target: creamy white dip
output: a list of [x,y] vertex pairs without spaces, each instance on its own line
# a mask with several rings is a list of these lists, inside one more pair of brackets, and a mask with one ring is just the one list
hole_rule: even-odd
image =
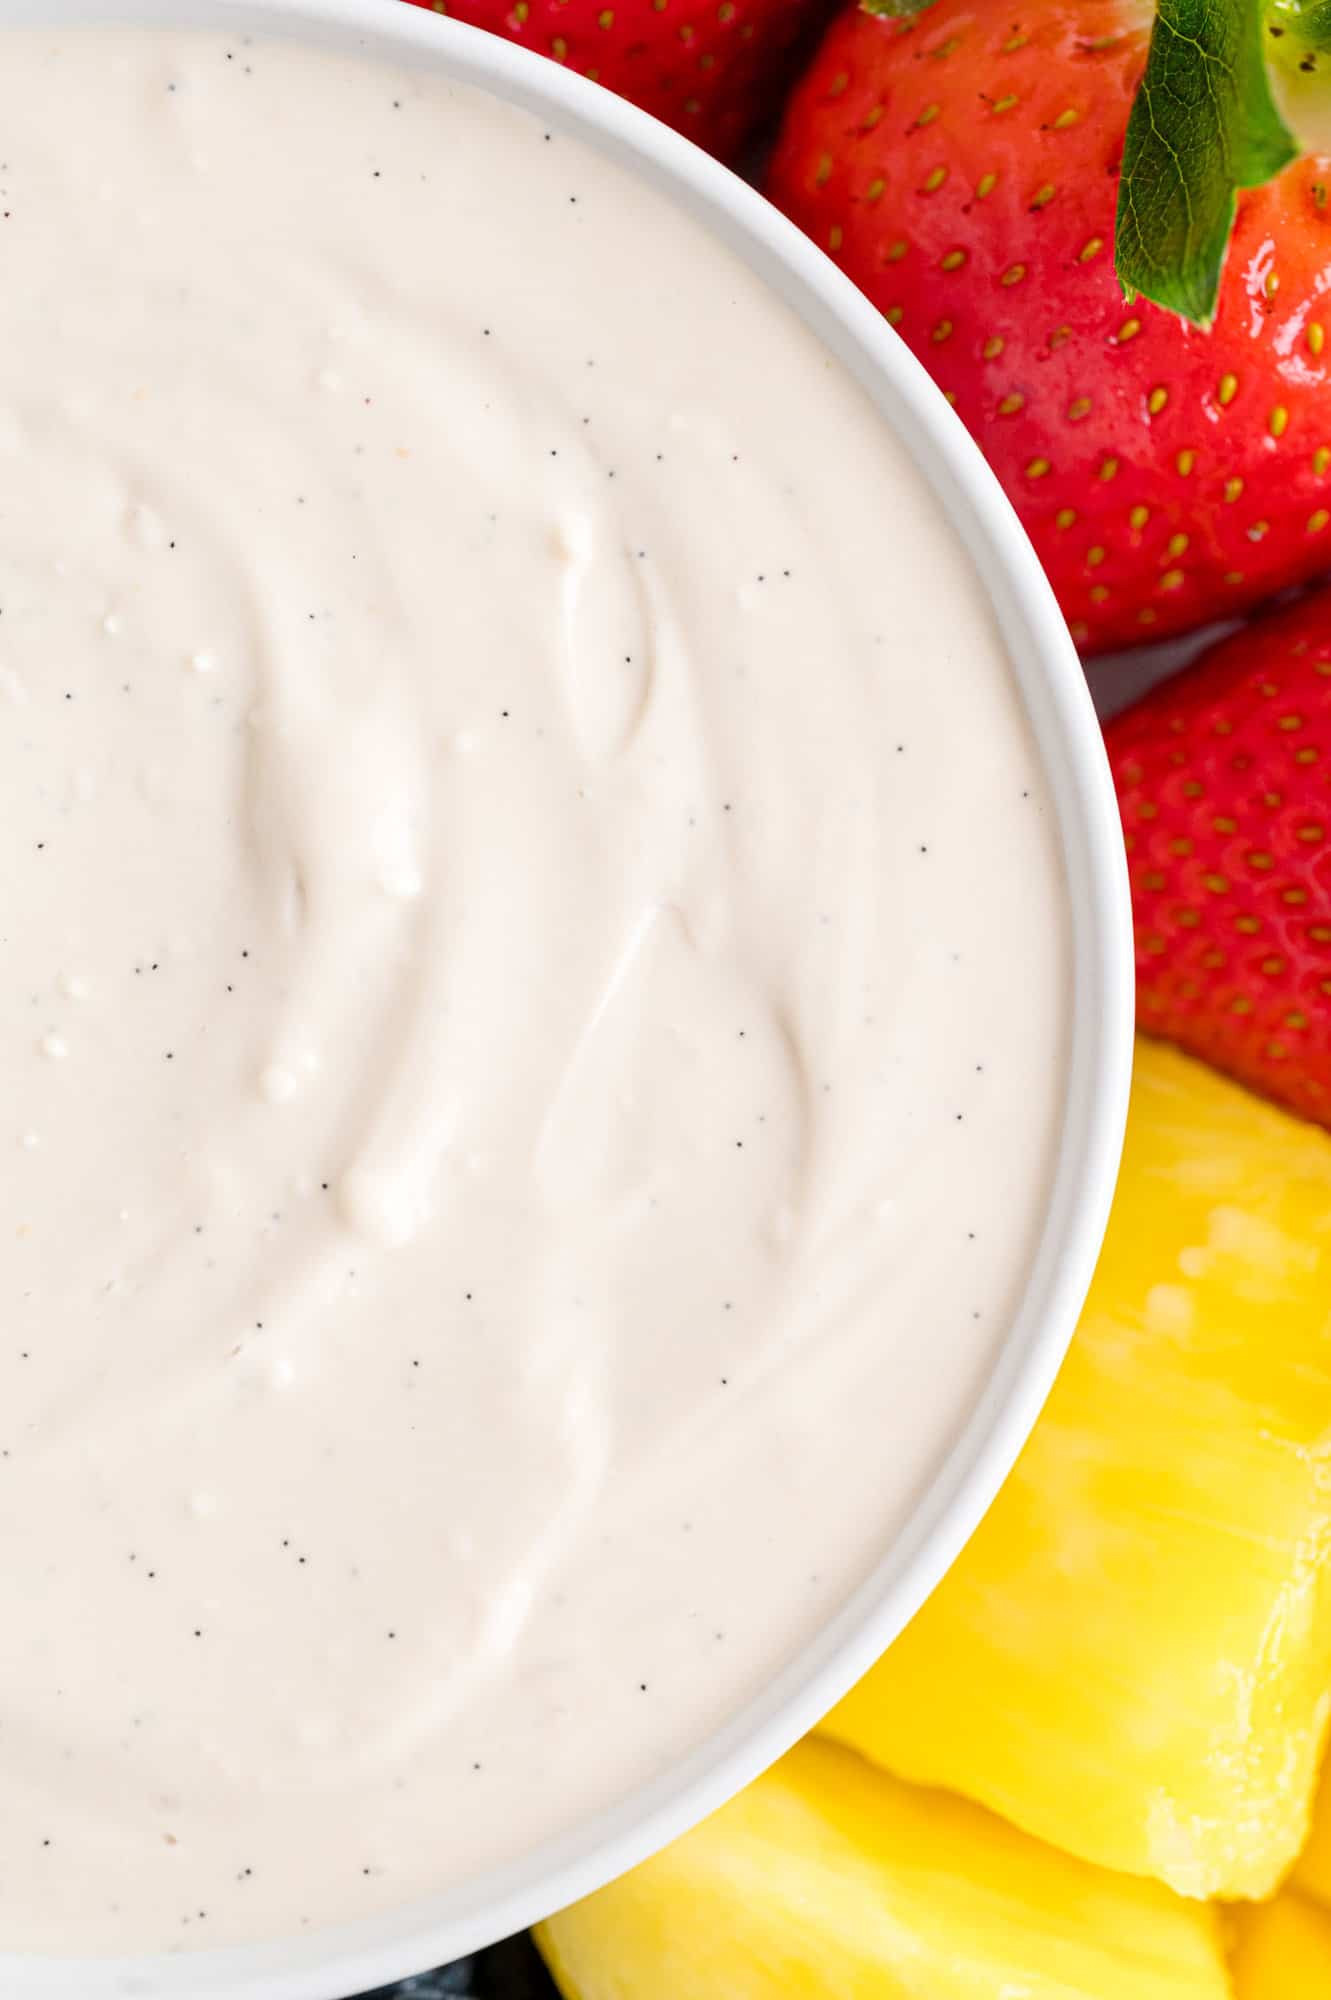
[[5,31],[0,42],[0,1786],[0,1949],[91,1951],[214,1944],[383,1909],[532,1847],[660,1772],[764,1685],[881,1556],[973,1406],[1019,1297],[1045,1199],[1063,1100],[1068,978],[1064,890],[1050,804],[1005,655],[970,563],[903,450],[806,330],[694,222],[593,153],[477,93],[305,48],[153,33]]

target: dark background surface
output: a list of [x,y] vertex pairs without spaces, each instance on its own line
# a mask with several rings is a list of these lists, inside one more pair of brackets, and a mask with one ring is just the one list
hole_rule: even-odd
[[523,1935],[456,1964],[365,1995],[363,2000],[557,2000],[557,1992],[530,1940]]

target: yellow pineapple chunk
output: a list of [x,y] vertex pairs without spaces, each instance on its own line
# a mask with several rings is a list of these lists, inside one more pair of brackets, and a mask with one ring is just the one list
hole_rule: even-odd
[[966,1801],[904,1785],[832,1743],[808,1740],[715,1816],[654,1859],[540,1927],[536,1937],[566,2000],[997,2000],[1225,2000],[1229,1990],[1212,1913],[1151,1884],[1109,1874],[1033,1841]]
[[1327,2000],[1331,1993],[1331,1916],[1295,1894],[1284,1894],[1272,1903],[1248,1907],[1237,1912],[1234,1919],[1236,1939],[1233,1961],[1235,2000]]
[[[1324,1765],[1309,1839],[1298,1861],[1293,1878],[1296,1886],[1331,1907],[1331,1757]],[[1327,2000],[1331,2000],[1330,1986]]]
[[904,1635],[828,1721],[829,1731],[906,1778],[964,1791],[1037,1836],[1110,1868],[1156,1876],[1189,1897],[1267,1895],[1296,1856],[1306,1830],[1331,1677],[1331,1140],[1162,1045],[1139,1042],[1124,1165],[1104,1251],[1073,1347],[1045,1412],[1003,1492],[956,1566]]

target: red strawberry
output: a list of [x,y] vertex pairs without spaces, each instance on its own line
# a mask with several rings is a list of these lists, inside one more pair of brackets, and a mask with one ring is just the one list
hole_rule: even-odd
[[775,114],[796,47],[808,23],[827,18],[824,0],[609,0],[416,0],[412,2],[522,43],[601,83],[682,132],[719,157],[732,160],[761,121]]
[[1143,300],[1126,305],[1112,266],[1119,164],[1131,102],[1145,62],[1149,13],[1120,0],[941,0],[914,20],[897,22],[854,9],[839,17],[790,103],[768,183],[771,196],[827,250],[887,314],[948,394],[1004,482],[1045,565],[1076,638],[1090,650],[1168,634],[1251,604],[1280,586],[1331,569],[1331,247],[1331,160],[1300,159],[1267,187],[1242,196],[1213,328],[1208,333]]
[[1136,925],[1139,1023],[1308,1117],[1331,1126],[1331,590],[1240,631],[1114,720],[1106,732],[1127,841]]

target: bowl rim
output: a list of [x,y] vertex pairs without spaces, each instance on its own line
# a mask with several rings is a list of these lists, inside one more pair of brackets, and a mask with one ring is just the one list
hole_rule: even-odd
[[1116,1178],[1127,1108],[1133,1034],[1133,950],[1126,858],[1102,737],[1079,661],[1049,585],[1007,499],[960,422],[903,342],[825,254],[751,187],[670,128],[543,56],[420,7],[389,0],[0,0],[0,26],[157,25],[277,34],[436,69],[531,110],[629,168],[697,217],[803,318],[865,388],[912,455],[971,554],[997,616],[1054,796],[1069,909],[1071,976],[1063,1124],[1044,1226],[1019,1307],[987,1385],[908,1521],[868,1578],[815,1639],[742,1710],[676,1766],[571,1833],[442,1894],[371,1917],[275,1940],[178,1955],[83,1959],[0,1953],[0,1990],[11,2000],[342,2000],[478,1950],[584,1896],[669,1842],[741,1789],[821,1719],[907,1624],[977,1527],[1025,1442],[1063,1360],[1095,1266]]

